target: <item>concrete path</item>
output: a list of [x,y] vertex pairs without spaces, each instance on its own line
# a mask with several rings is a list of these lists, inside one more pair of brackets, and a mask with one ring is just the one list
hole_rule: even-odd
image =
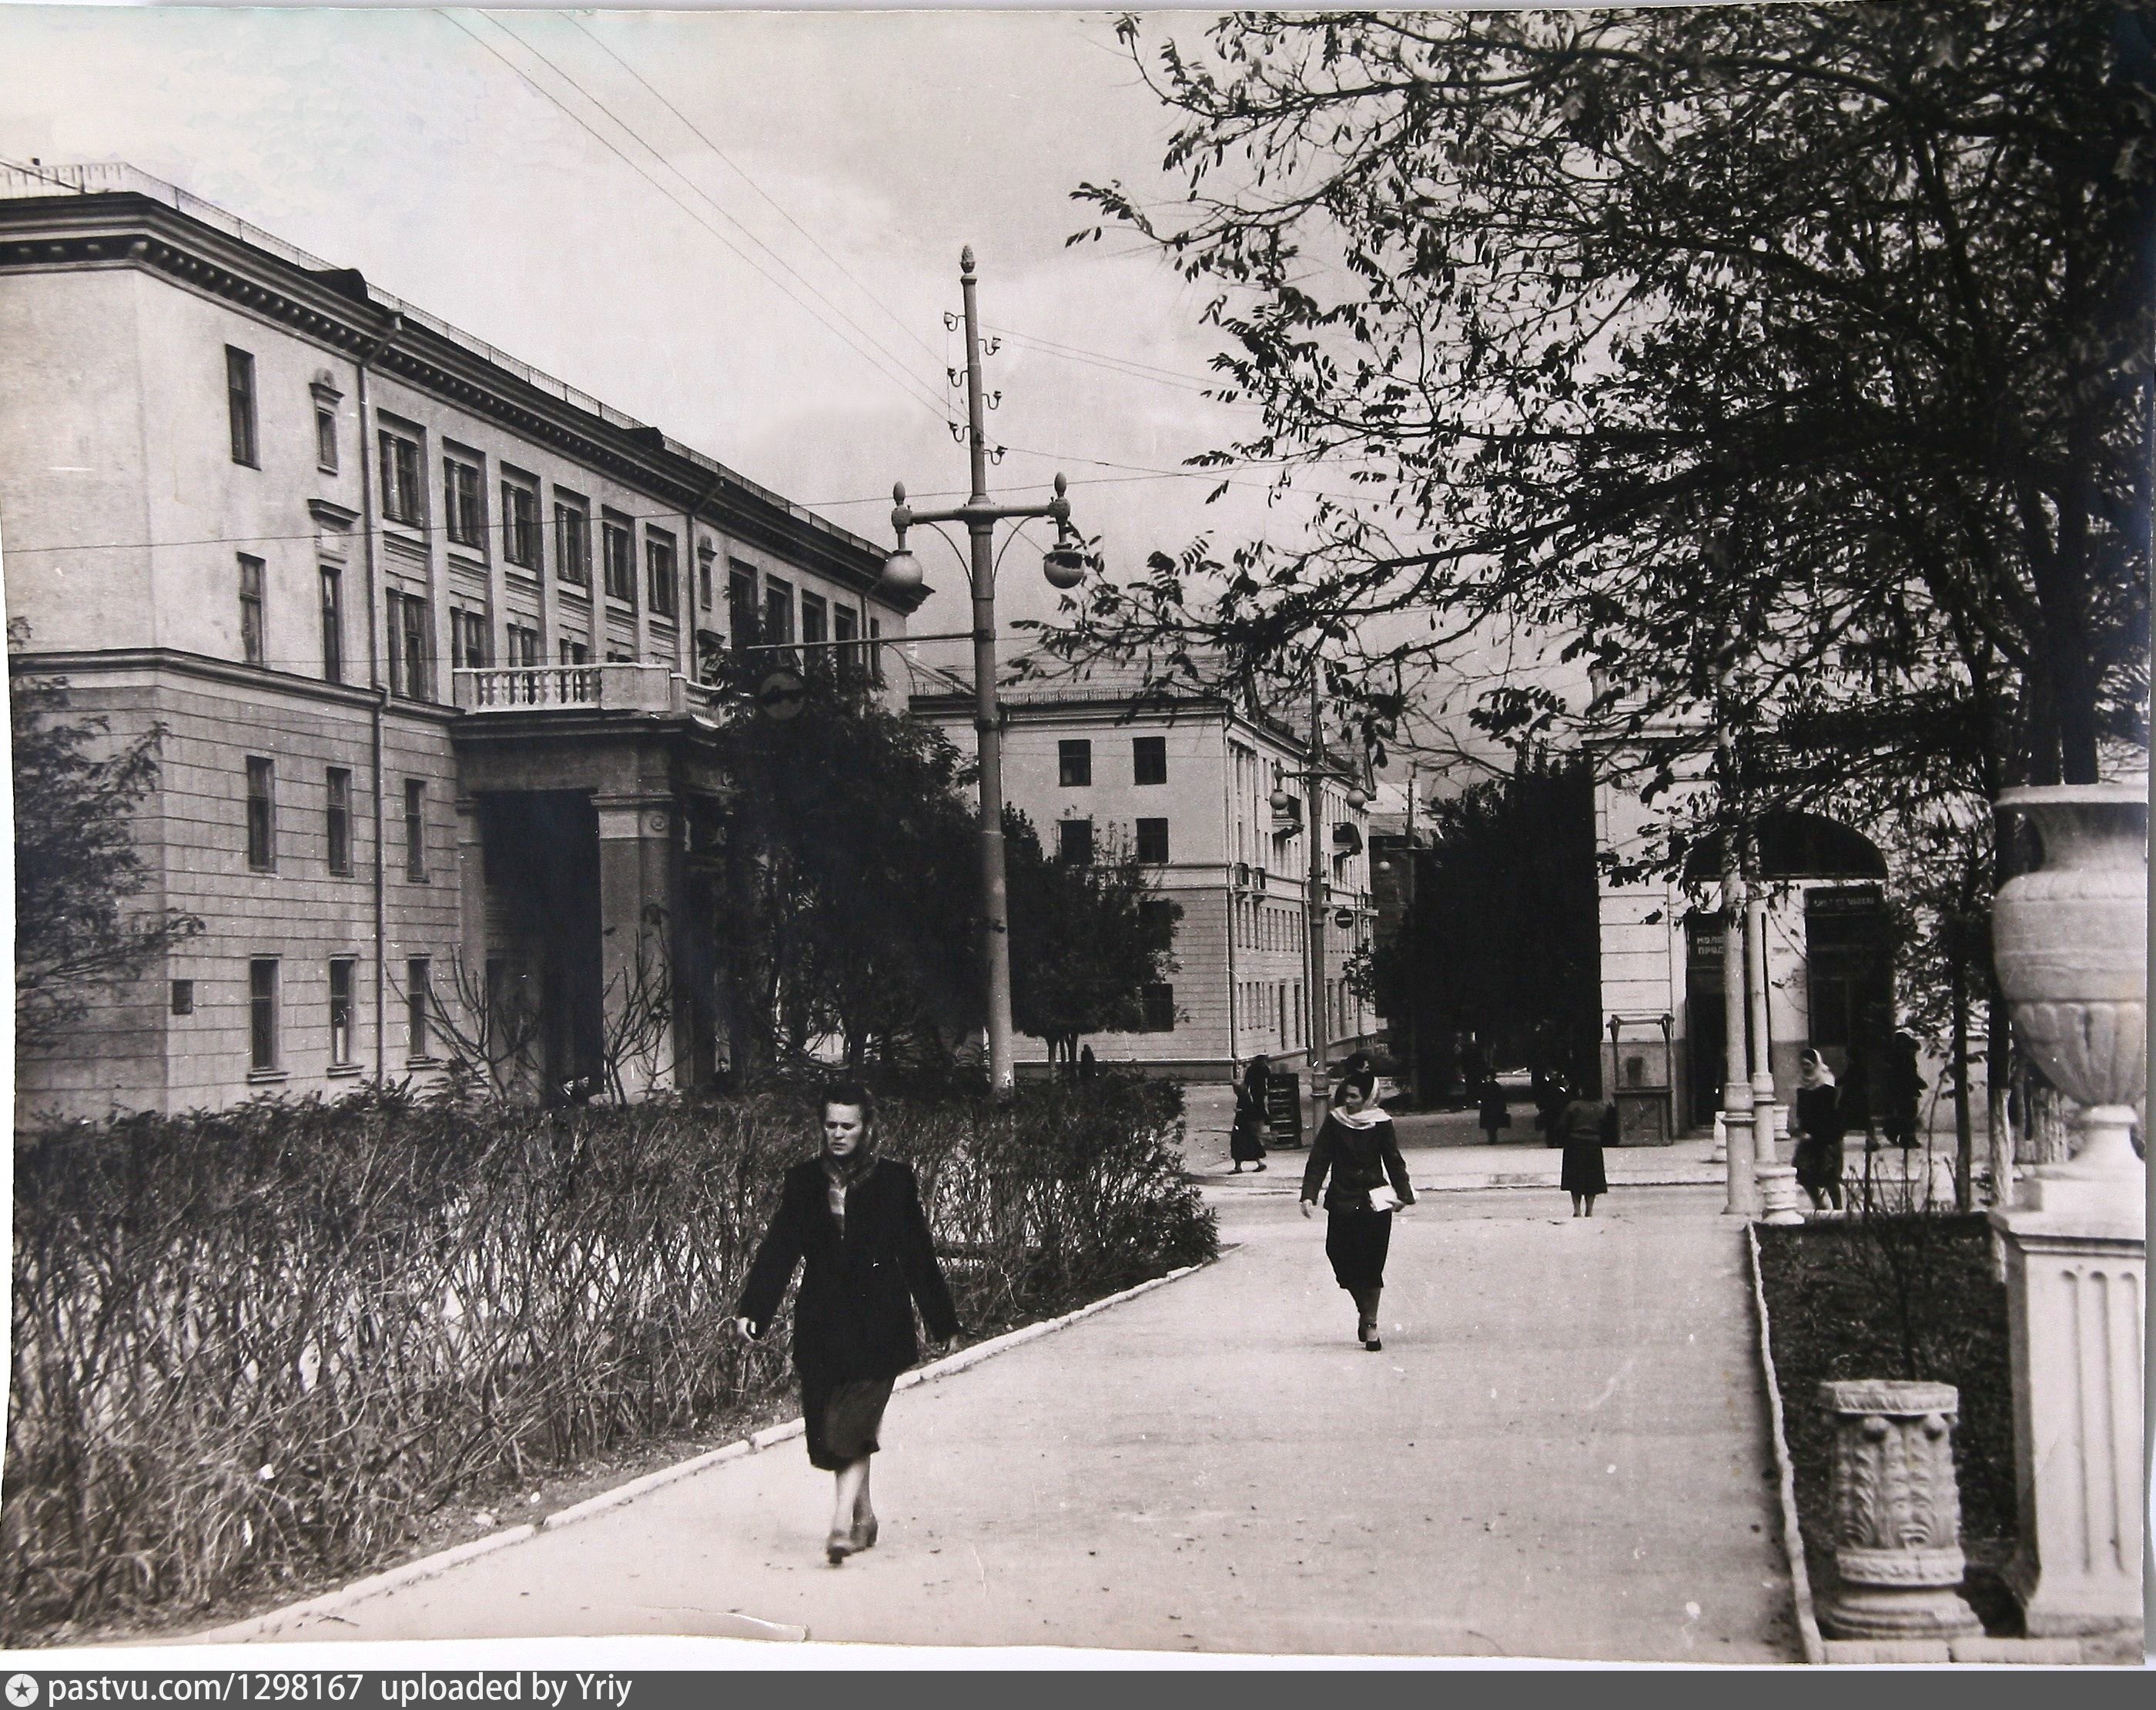
[[881,1543],[837,1570],[819,1557],[830,1488],[795,1441],[708,1470],[610,1511],[294,1628],[285,1637],[323,1639],[728,1633],[730,1613],[805,1626],[814,1641],[1729,1661],[1794,1658],[1741,1245],[1711,1189],[1640,1189],[1613,1194],[1607,1217],[1573,1221],[1553,1192],[1435,1194],[1397,1229],[1380,1354],[1363,1351],[1322,1256],[1322,1224],[1296,1214],[1291,1166],[1213,1189],[1233,1251],[1198,1274],[893,1400],[875,1477]]

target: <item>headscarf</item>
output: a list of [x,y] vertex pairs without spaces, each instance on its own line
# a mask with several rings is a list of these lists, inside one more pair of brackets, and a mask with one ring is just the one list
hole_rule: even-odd
[[1336,1106],[1330,1113],[1331,1118],[1346,1127],[1359,1131],[1373,1128],[1379,1122],[1389,1121],[1389,1114],[1379,1105],[1373,1102],[1355,1112],[1348,1112]]
[[1800,1055],[1799,1084],[1805,1091],[1835,1086],[1835,1076],[1820,1054],[1815,1050],[1808,1050]]

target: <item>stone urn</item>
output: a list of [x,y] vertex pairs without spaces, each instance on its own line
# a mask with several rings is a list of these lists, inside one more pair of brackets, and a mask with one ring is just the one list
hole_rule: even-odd
[[2145,1095],[2147,1079],[2147,796],[2144,791],[2123,785],[2029,787],[2002,793],[1999,808],[2028,815],[2042,845],[2043,865],[2000,887],[1993,910],[1994,961],[2018,1035],[2053,1085],[2081,1106],[2081,1142],[2071,1161],[2039,1168],[2033,1205],[2108,1209],[2142,1218],[2144,1171],[2130,1143],[2135,1103]]
[[1840,1584],[1820,1610],[1820,1625],[1832,1636],[1860,1639],[1942,1639],[1979,1634],[1981,1625],[1958,1589],[1967,1567],[1960,1543],[1960,1510],[1951,1441],[1958,1394],[1953,1386],[1936,1383],[1867,1379],[1825,1382],[1819,1393],[1835,1425],[1830,1503]]

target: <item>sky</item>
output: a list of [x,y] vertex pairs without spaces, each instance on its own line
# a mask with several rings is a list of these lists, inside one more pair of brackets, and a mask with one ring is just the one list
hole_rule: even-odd
[[[1300,505],[1269,505],[1265,470],[1236,471],[1224,498],[1208,506],[1218,475],[1176,473],[1193,454],[1228,444],[1251,413],[1202,396],[1216,343],[1202,321],[1206,294],[1128,235],[1069,246],[1093,221],[1070,193],[1082,182],[1121,178],[1158,198],[1174,190],[1158,172],[1170,121],[1116,39],[1113,14],[1046,11],[681,13],[0,7],[0,157],[53,163],[122,159],[192,192],[645,421],[873,541],[888,541],[891,484],[903,480],[916,504],[956,503],[968,470],[946,424],[964,408],[946,372],[963,367],[957,274],[961,248],[975,249],[983,326],[1003,342],[986,363],[991,442],[1009,447],[989,485],[1005,502],[1041,502],[1057,469],[1070,477],[1074,521],[1100,542],[1111,577],[1209,531],[1219,543],[1299,537]],[[1056,602],[1037,569],[1050,531],[1036,524],[1004,560],[997,592],[1002,619],[1050,617]],[[967,626],[961,562],[931,538],[915,541],[935,594],[912,625],[917,634]]]

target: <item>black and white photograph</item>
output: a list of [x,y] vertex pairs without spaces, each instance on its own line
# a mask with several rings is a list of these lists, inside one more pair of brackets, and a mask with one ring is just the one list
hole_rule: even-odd
[[2156,414],[2156,0],[1847,0],[1373,11],[77,6],[0,3],[0,511],[13,825],[11,1215],[0,1636],[13,1710],[58,1669],[172,1667],[357,1693],[358,1670],[457,1668],[547,1709],[634,1703],[634,1671],[966,1668],[2104,1669],[2145,1666],[2148,801]]

